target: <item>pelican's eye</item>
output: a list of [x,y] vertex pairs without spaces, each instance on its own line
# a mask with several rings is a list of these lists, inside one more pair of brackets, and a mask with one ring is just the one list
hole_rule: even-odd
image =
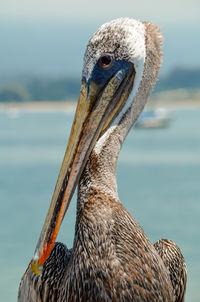
[[98,65],[103,69],[109,69],[113,66],[115,59],[114,60],[114,55],[109,53],[106,53],[104,54],[100,57],[98,61]]

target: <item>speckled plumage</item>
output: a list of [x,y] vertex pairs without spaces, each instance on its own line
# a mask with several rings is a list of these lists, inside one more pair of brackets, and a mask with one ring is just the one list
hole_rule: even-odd
[[179,247],[173,241],[166,239],[162,239],[153,244],[164,263],[166,268],[168,269],[173,288],[174,296],[176,297],[175,302],[184,302],[185,300],[186,287],[187,279],[187,270],[184,258]]
[[43,267],[43,273],[39,276],[34,276],[29,266],[23,277],[20,285],[18,302],[50,302],[116,301],[122,302],[126,301],[145,302],[149,301],[172,302],[176,301],[174,288],[176,284],[171,281],[171,271],[160,251],[162,247],[157,245],[153,246],[138,223],[126,210],[118,199],[116,177],[116,169],[118,157],[122,144],[128,132],[139,116],[155,83],[161,60],[161,53],[160,46],[161,36],[157,26],[153,24],[140,22],[126,18],[121,18],[102,26],[94,35],[89,42],[86,52],[84,61],[83,76],[89,78],[96,62],[102,53],[115,51],[115,58],[131,61],[135,65],[136,75],[132,90],[124,107],[108,129],[97,142],[90,156],[79,181],[75,235],[73,247],[70,251],[62,244],[56,243],[53,250]]

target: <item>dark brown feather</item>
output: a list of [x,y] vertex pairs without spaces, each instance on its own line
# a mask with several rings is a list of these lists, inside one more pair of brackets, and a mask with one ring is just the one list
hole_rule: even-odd
[[154,244],[154,246],[161,257],[167,269],[168,269],[173,288],[173,290],[175,298],[175,302],[184,302],[185,298],[186,289],[187,277],[187,270],[185,261],[180,249],[173,241],[166,239],[161,239]]

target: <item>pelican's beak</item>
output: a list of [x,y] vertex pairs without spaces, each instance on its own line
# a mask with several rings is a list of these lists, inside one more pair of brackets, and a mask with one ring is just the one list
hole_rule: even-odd
[[124,105],[132,88],[135,74],[133,64],[129,64],[126,69],[120,69],[107,81],[103,87],[94,81],[90,80],[89,85],[84,79],[81,87],[80,94],[68,144],[56,185],[49,210],[42,230],[36,248],[35,253],[33,257],[31,266],[34,273],[39,274],[44,263],[46,261],[52,250],[62,221],[66,212],[75,189],[92,149],[96,141],[109,126]]

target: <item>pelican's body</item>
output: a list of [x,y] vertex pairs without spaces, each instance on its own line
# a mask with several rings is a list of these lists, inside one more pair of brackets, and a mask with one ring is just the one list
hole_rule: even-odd
[[[170,261],[175,261],[173,256],[179,258],[183,256],[177,246],[173,244],[175,251],[167,263],[163,254],[163,245],[159,242],[154,247],[149,240],[140,226],[121,204],[118,198],[116,180],[116,169],[118,156],[123,142],[128,132],[139,116],[155,83],[160,64],[161,56],[160,45],[161,37],[157,27],[153,24],[140,22],[126,18],[115,20],[102,26],[94,35],[89,42],[85,55],[83,73],[83,85],[69,143],[73,148],[68,147],[63,163],[48,215],[36,248],[35,255],[22,279],[20,286],[18,301],[34,302],[103,301],[183,301],[184,297],[186,277],[184,261],[180,262],[176,268],[176,281],[172,282],[173,274],[168,265]],[[75,233],[73,248],[69,250],[62,244],[58,243],[53,246],[57,233],[75,186],[78,181],[78,190],[77,211]],[[178,286],[183,295],[176,296]],[[37,275],[41,271],[40,276],[33,275],[32,269]],[[98,119],[97,126],[94,122]]]

